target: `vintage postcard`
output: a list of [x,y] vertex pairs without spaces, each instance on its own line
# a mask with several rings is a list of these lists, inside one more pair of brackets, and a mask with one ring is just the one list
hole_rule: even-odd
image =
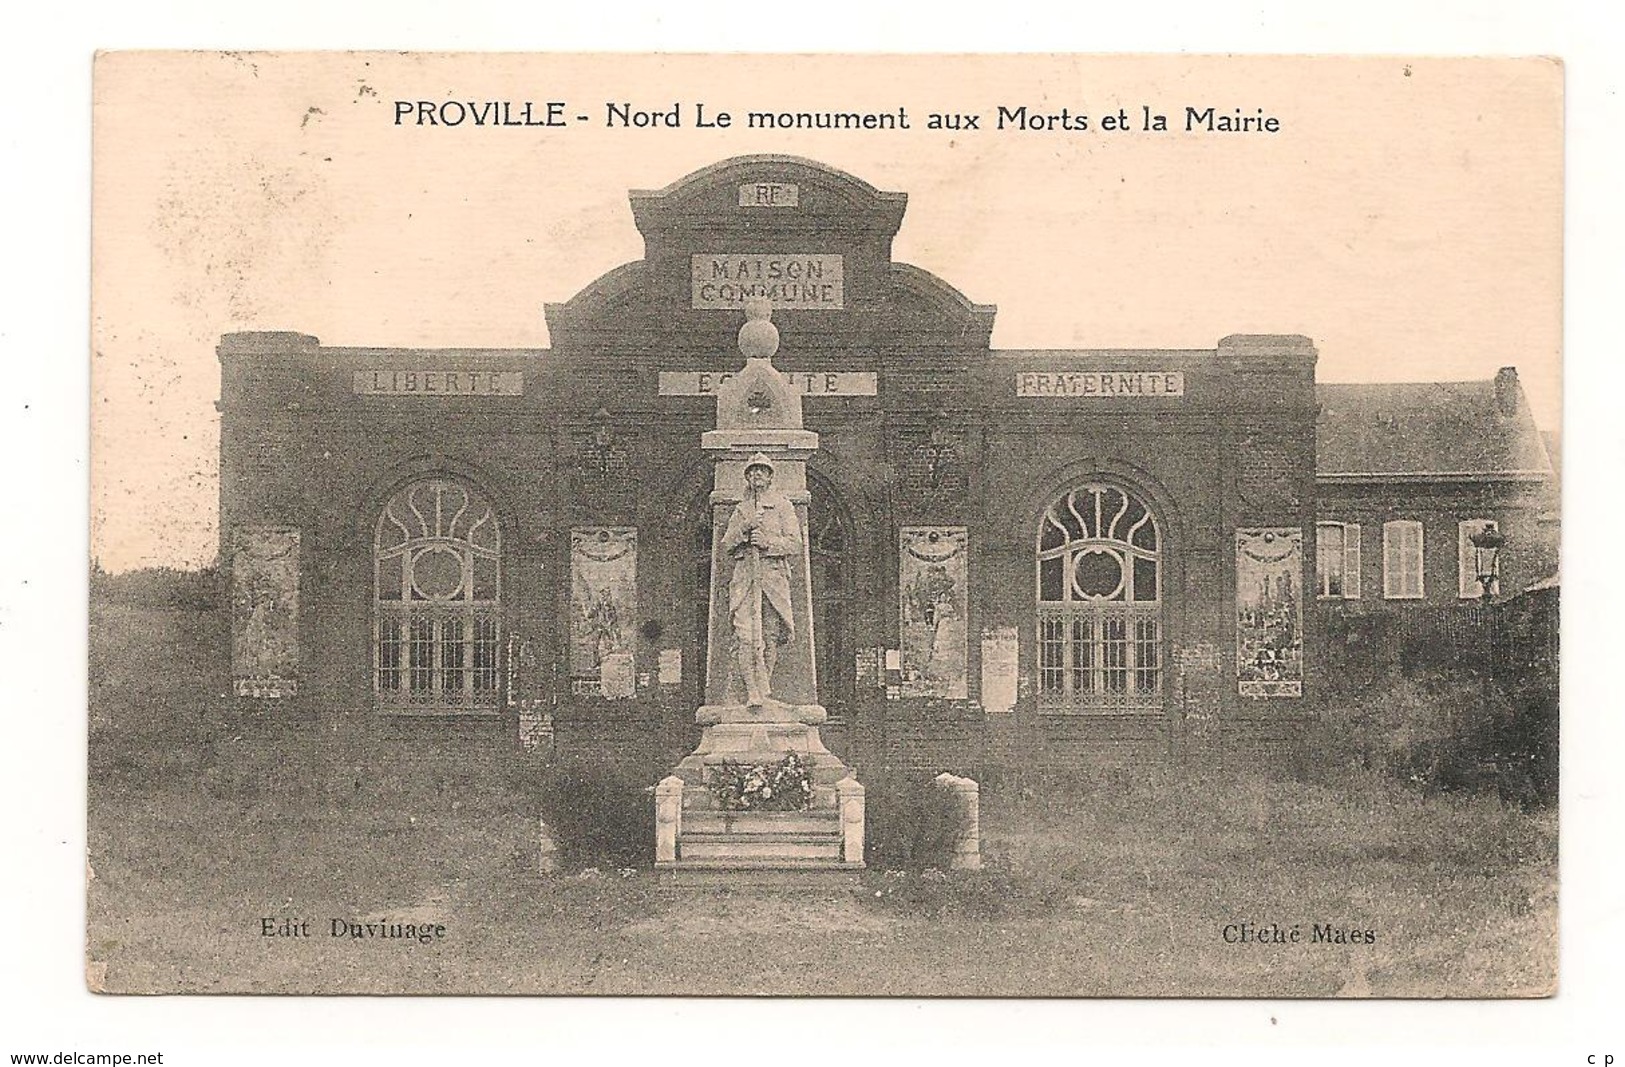
[[1556,992],[1563,68],[1543,59],[109,52],[95,62],[87,985],[96,992],[1098,997],[1545,997]]

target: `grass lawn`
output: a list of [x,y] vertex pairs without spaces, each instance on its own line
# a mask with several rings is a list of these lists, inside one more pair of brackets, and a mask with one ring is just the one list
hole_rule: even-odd
[[[204,678],[180,668],[160,676],[98,673],[94,633],[87,947],[93,986],[111,992],[173,992],[1081,996],[1539,996],[1555,992],[1557,961],[1557,814],[1505,806],[1493,796],[1431,794],[1371,773],[1337,769],[1302,778],[1247,766],[1114,769],[1025,797],[983,797],[984,872],[866,873],[856,886],[671,889],[649,871],[537,874],[534,805],[497,787],[470,794],[330,795],[298,752],[277,763],[241,754],[228,736],[208,748],[132,728],[136,721],[188,722],[185,693],[208,692]],[[445,926],[435,941],[333,939],[329,919]],[[1227,943],[1240,924],[1298,932],[1297,943]],[[265,918],[309,920],[310,938],[262,937]],[[140,640],[184,650],[187,635],[147,626]],[[1316,928],[1360,931],[1353,942],[1315,941]]]
[[[154,790],[113,771],[92,790],[89,952],[109,991],[279,992],[1357,996],[1528,996],[1552,992],[1556,974],[1555,817],[1503,808],[1494,798],[1425,797],[1367,778],[1362,789],[1255,776],[1146,771],[1019,803],[989,797],[982,820],[988,871],[941,875],[868,872],[857,887],[668,888],[649,871],[537,875],[534,820],[482,804],[457,809],[433,800],[388,811],[273,794],[242,801],[178,783]],[[433,942],[332,939],[332,918],[445,925],[445,938]],[[1244,923],[1300,930],[1299,943],[1226,943],[1224,929]],[[261,937],[264,917],[309,919],[310,939]],[[1373,932],[1374,943],[1316,943],[1314,925]]]

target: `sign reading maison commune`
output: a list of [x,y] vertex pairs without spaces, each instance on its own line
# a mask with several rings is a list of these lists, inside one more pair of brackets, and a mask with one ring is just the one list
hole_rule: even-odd
[[691,257],[692,287],[692,308],[738,310],[750,297],[767,297],[775,309],[838,310],[844,308],[843,257],[838,254],[808,253],[697,253]]
[[353,376],[353,392],[357,395],[403,395],[414,396],[523,395],[523,372],[512,371],[434,370],[377,370],[356,371]]
[[1016,395],[1022,397],[1134,397],[1185,396],[1184,374],[1180,372],[1132,372],[1106,371],[1096,372],[1019,373],[1015,377]]

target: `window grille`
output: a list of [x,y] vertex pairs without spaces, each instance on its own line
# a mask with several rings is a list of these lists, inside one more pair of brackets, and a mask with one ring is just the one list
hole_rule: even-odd
[[1066,493],[1045,511],[1038,534],[1036,557],[1037,639],[1040,706],[1054,710],[1142,712],[1162,709],[1162,648],[1161,587],[1163,551],[1159,526],[1149,507],[1136,496],[1112,484],[1088,483]]
[[500,537],[496,515],[487,501],[460,483],[446,479],[430,479],[409,485],[388,501],[375,532],[374,689],[381,709],[405,712],[444,713],[493,710],[498,706],[500,628]]

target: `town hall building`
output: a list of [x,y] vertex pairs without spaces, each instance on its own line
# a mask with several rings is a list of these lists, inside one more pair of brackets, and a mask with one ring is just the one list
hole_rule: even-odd
[[401,759],[467,759],[501,752],[614,762],[652,781],[693,748],[710,663],[711,467],[700,436],[715,427],[717,390],[742,363],[735,341],[747,298],[768,298],[782,342],[775,366],[789,375],[819,446],[806,463],[807,531],[817,688],[825,743],[851,765],[981,774],[1015,763],[1061,769],[1108,757],[1156,758],[1191,746],[1288,740],[1315,718],[1329,677],[1328,632],[1347,616],[1470,608],[1483,593],[1468,539],[1493,524],[1506,538],[1491,592],[1507,596],[1556,572],[1556,478],[1512,368],[1483,383],[1317,385],[1314,342],[1298,335],[1228,335],[1204,349],[993,350],[994,309],[891,253],[908,198],[806,159],[753,155],[724,161],[630,200],[646,253],[546,310],[550,349],[398,349],[331,347],[298,332],[234,333],[221,338],[220,553],[232,594],[234,700],[323,725]]

